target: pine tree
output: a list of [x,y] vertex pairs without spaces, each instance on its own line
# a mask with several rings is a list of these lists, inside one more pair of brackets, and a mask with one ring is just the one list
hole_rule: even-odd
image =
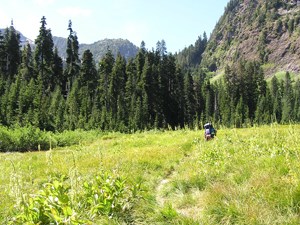
[[9,125],[13,125],[17,122],[18,108],[18,100],[20,91],[21,81],[21,80],[18,76],[14,83],[11,84],[9,88],[8,90],[7,88],[8,96],[7,109],[6,114],[7,112],[6,119],[6,120]]
[[255,121],[256,123],[261,125],[263,124],[267,124],[271,123],[272,119],[273,106],[272,105],[272,99],[271,94],[269,89],[268,88],[265,95],[260,95],[258,100],[257,107],[255,114]]
[[111,109],[110,102],[111,99],[109,95],[110,82],[111,84],[112,71],[114,66],[115,60],[112,54],[111,50],[108,49],[107,53],[105,55],[101,60],[99,63],[99,67],[98,71],[99,81],[98,87],[99,95],[99,102],[101,109],[101,128],[104,129],[108,129],[109,122],[111,118],[110,117],[110,107]]
[[166,119],[167,124],[171,126],[173,128],[178,125],[178,111],[180,108],[180,100],[179,102],[180,96],[178,95],[183,95],[182,90],[182,85],[179,84],[177,79],[181,79],[181,83],[182,81],[180,71],[181,70],[177,70],[176,66],[175,57],[172,54],[166,55],[162,61],[166,61],[162,64],[166,66],[164,71],[166,79],[166,86],[167,90],[165,98],[162,98],[165,100],[163,104],[165,104],[164,112]]
[[83,129],[87,129],[88,127],[88,123],[89,119],[92,109],[92,102],[88,87],[89,86],[81,86],[83,87],[79,87],[78,100],[79,112],[79,116],[77,128]]
[[33,79],[32,78],[29,82],[26,80],[22,80],[22,78],[21,77],[20,90],[18,98],[18,114],[17,119],[18,123],[22,126],[26,126],[29,122],[30,124],[32,122],[29,120],[27,115],[31,108],[32,110],[34,106],[35,105],[33,105],[35,93],[35,84]]
[[[205,104],[204,97],[202,91],[202,87],[204,83],[203,79],[202,78],[202,74],[199,74],[195,76],[195,92],[196,106],[196,110],[198,117],[197,119],[200,120],[201,115],[204,113]],[[205,71],[201,71],[200,73],[204,72]]]
[[6,70],[7,55],[5,51],[4,41],[4,37],[0,29],[0,78],[2,78],[4,73]]
[[224,80],[226,91],[228,94],[230,98],[230,100],[234,105],[235,106],[237,102],[240,97],[240,93],[239,89],[240,85],[240,80],[236,72],[236,70],[226,65],[225,69]]
[[142,101],[140,107],[141,105],[140,112],[140,116],[139,120],[140,122],[139,129],[149,129],[150,127],[149,110],[149,105],[148,96],[146,92],[143,92]]
[[220,119],[222,124],[229,127],[231,124],[231,115],[235,113],[232,111],[236,108],[232,107],[231,108],[232,104],[231,99],[229,93],[229,92],[223,83],[217,85],[218,98],[217,102],[218,100],[220,107]]
[[142,117],[142,113],[143,109],[142,104],[143,104],[141,100],[141,97],[138,97],[134,108],[135,109],[134,118],[132,122],[133,122],[132,126],[132,130],[136,131],[137,130],[142,130],[143,128],[142,123],[143,125]]
[[283,108],[282,115],[282,121],[283,123],[287,123],[293,120],[294,118],[293,110],[294,104],[294,97],[293,93],[292,82],[289,72],[286,72],[284,81],[283,85],[283,97],[282,102],[283,100],[282,110]]
[[117,106],[117,120],[118,124],[117,125],[117,130],[123,132],[127,131],[127,125],[128,123],[126,115],[126,106],[124,96],[120,95],[118,95]]
[[36,46],[35,48],[34,55],[35,67],[37,71],[38,75],[40,75],[43,86],[43,92],[48,91],[54,87],[54,82],[52,69],[53,59],[53,47],[54,47],[52,35],[50,29],[46,29],[46,18],[43,16],[41,20],[41,25],[37,39],[35,41]]
[[25,86],[21,87],[25,89],[25,91],[21,90],[21,92],[25,92],[24,95],[24,100],[22,112],[22,115],[18,115],[20,116],[20,119],[18,120],[22,121],[24,126],[30,124],[30,125],[34,125],[34,114],[35,108],[34,110],[35,105],[34,104],[36,93],[36,84],[34,79],[32,78],[31,78],[27,86]]
[[298,78],[295,84],[294,93],[295,104],[294,105],[294,112],[295,120],[298,122],[300,122],[300,79]]
[[72,85],[75,79],[78,77],[80,68],[79,51],[79,44],[76,32],[72,30],[72,23],[70,19],[69,22],[68,26],[69,34],[69,35],[67,39],[67,47],[66,51],[67,55],[66,62],[66,68],[64,72],[65,74],[65,78],[67,81],[64,88],[64,90],[67,94],[70,90]]
[[136,65],[132,58],[131,60],[129,60],[126,66],[127,82],[126,80],[125,91],[125,100],[126,108],[127,110],[125,111],[126,115],[126,118],[128,118],[128,122],[127,120],[128,125],[128,129],[130,130],[134,129],[133,125],[134,123],[135,103],[137,94],[136,92],[137,80],[137,76]]
[[45,93],[44,86],[42,80],[41,74],[39,74],[36,81],[33,104],[33,110],[32,114],[33,114],[32,124],[37,127],[41,129],[51,129],[48,125],[49,120],[48,119],[48,109],[50,104],[50,100],[49,96]]
[[97,128],[98,129],[100,128],[101,114],[100,108],[98,104],[99,104],[98,99],[95,97],[93,100],[91,113],[90,116],[88,126],[89,129],[93,129]]
[[49,108],[48,112],[49,118],[49,122],[55,131],[62,131],[63,129],[64,120],[65,104],[65,100],[62,95],[61,92],[62,92],[60,86],[56,86],[55,90],[53,91],[51,95],[51,99]]
[[247,117],[248,119],[248,114],[247,116],[248,111],[247,107],[244,103],[243,98],[241,97],[236,107],[235,112],[235,124],[234,122],[235,127],[240,128],[245,124],[246,120]]
[[146,55],[146,50],[144,41],[142,41],[141,45],[136,57],[135,56],[135,61],[137,73],[137,81],[138,83],[141,79],[141,75],[143,71]]
[[15,29],[12,24],[10,27],[5,30],[4,37],[4,51],[5,51],[4,55],[6,55],[6,62],[5,69],[6,79],[9,79],[14,80],[15,77],[18,71],[18,66],[20,65],[21,61],[20,42],[20,35]]
[[[148,110],[145,113],[143,110],[144,116],[149,115],[149,118],[144,118],[142,119],[147,119],[148,124],[153,124],[155,119],[154,98],[154,92],[152,70],[152,66],[151,64],[148,56],[146,56],[146,57],[140,82],[139,83],[139,87],[141,92],[142,100],[144,105],[143,106],[144,110]],[[147,106],[144,104],[148,104]]]
[[282,117],[282,97],[279,82],[275,75],[271,81],[270,92],[272,99],[273,106],[272,115],[272,120],[278,122],[280,122]]
[[63,84],[65,83],[65,79],[63,73],[63,61],[61,57],[59,56],[57,48],[55,47],[53,58],[53,63],[52,67],[53,75],[54,82],[53,80],[54,85],[53,86],[53,90],[55,90],[57,86],[58,86],[62,93]]
[[109,86],[108,90],[108,94],[107,99],[108,97],[109,108],[108,108],[110,112],[112,117],[111,119],[113,123],[116,127],[118,122],[117,120],[118,104],[119,94],[123,98],[125,94],[125,88],[124,83],[126,83],[126,76],[125,72],[126,68],[126,63],[124,58],[119,54],[118,54],[112,70]]
[[93,54],[89,51],[91,50],[87,50],[83,53],[82,64],[80,69],[79,82],[81,86],[87,86],[91,96],[93,96],[96,90],[98,80],[97,79],[97,72],[94,61],[93,56]]
[[204,86],[205,104],[205,117],[206,121],[212,121],[214,114],[214,102],[215,98],[214,97],[214,93],[213,89],[210,84],[209,79]]
[[73,130],[77,128],[78,126],[79,115],[80,111],[79,98],[79,89],[78,82],[79,81],[75,80],[70,92],[67,98],[66,102],[65,113],[64,112],[65,118],[65,125],[66,129],[71,130]]
[[240,85],[241,85],[239,89],[244,100],[249,110],[249,116],[251,120],[254,118],[256,109],[257,102],[260,95],[265,95],[266,93],[266,82],[264,79],[264,75],[262,70],[260,66],[261,65],[256,62],[242,62],[240,65],[240,80],[241,78]]
[[29,82],[32,77],[33,79],[34,75],[34,70],[32,54],[31,47],[29,43],[27,43],[27,44],[24,48],[22,52],[22,62],[19,71],[20,75],[21,73],[22,79],[23,79]]
[[184,107],[184,121],[185,125],[192,127],[195,114],[195,97],[194,92],[193,81],[192,77],[190,73],[187,73],[184,78],[184,98],[185,102]]
[[184,126],[184,81],[183,74],[180,67],[176,65],[175,76],[173,84],[174,85],[173,90],[171,94],[171,98],[173,99],[173,105],[174,109],[172,117],[173,115],[174,117],[174,125],[182,127]]
[[159,56],[162,58],[165,56],[166,56],[167,53],[166,42],[163,40],[159,41],[156,43],[156,50]]

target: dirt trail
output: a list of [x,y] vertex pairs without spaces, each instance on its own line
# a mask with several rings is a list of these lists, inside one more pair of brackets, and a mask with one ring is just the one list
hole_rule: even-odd
[[170,180],[168,178],[164,178],[166,179],[161,180],[159,184],[156,189],[156,200],[159,206],[162,207],[163,207],[165,201],[162,191],[164,187],[167,183],[169,183]]
[[[180,165],[190,158],[190,154],[184,154],[184,155],[181,159],[176,165],[158,184],[156,188],[156,201],[159,207],[163,208],[166,203],[168,197],[164,196],[164,191],[167,185],[174,179],[177,174],[176,168],[180,167]],[[180,214],[183,216],[197,220],[201,218],[202,216],[203,206],[204,206],[202,201],[201,200],[204,196],[204,192],[194,189],[196,190],[192,190],[193,194],[194,197],[198,199],[198,203],[196,205],[192,205],[182,208],[177,208],[173,204],[174,209]]]
[[176,167],[180,166],[190,155],[188,154],[184,154],[184,155],[181,159],[177,164],[174,169],[170,170],[170,172],[161,180],[156,188],[156,201],[160,207],[163,207],[166,200],[164,196],[163,195],[163,190],[165,187],[172,179],[176,174]]

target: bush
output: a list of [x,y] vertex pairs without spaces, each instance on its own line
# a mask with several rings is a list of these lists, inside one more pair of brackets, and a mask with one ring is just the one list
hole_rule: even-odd
[[21,152],[33,150],[38,150],[39,148],[44,149],[49,149],[49,142],[48,138],[47,133],[40,130],[39,129],[32,126],[22,127],[16,127],[9,129],[6,127],[0,126],[0,151],[3,152],[10,152],[17,151]]
[[139,198],[140,184],[129,186],[124,179],[117,174],[112,174],[102,171],[90,181],[83,181],[79,191],[71,187],[69,179],[65,175],[60,175],[50,179],[50,181],[42,185],[42,189],[36,194],[28,195],[25,194],[20,204],[15,206],[15,216],[11,218],[9,224],[92,224],[94,220],[102,217],[127,222],[132,216],[132,211],[135,201]]
[[61,147],[73,145],[78,144],[83,141],[89,141],[93,140],[99,136],[100,134],[100,132],[96,131],[86,131],[80,130],[70,131],[66,130],[61,133],[57,133],[53,134],[53,138],[55,139],[56,143],[57,146]]
[[38,128],[29,125],[25,127],[20,127],[18,126],[9,128],[0,125],[0,152],[20,152],[42,150],[47,150],[51,147],[61,147],[74,145],[78,144],[83,141],[91,141],[100,136],[100,132],[96,131],[84,131],[80,130],[72,131],[65,131],[61,133],[54,133],[50,132],[42,131]]

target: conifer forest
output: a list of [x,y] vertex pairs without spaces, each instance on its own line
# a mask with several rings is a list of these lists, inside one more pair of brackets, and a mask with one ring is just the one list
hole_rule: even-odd
[[[155,49],[147,50],[143,41],[135,58],[127,60],[119,54],[115,57],[108,47],[106,55],[96,63],[90,50],[86,50],[81,57],[78,52],[79,46],[77,34],[73,29],[71,20],[68,25],[69,36],[67,38],[67,57],[63,59],[59,55],[53,43],[51,29],[47,28],[46,18],[42,17],[40,29],[33,48],[30,44],[20,47],[20,36],[13,26],[6,29],[0,36],[0,123],[4,126],[24,126],[31,125],[42,130],[53,131],[58,131],[80,129],[99,129],[105,131],[133,132],[139,130],[187,127],[193,128],[200,127],[207,121],[228,127],[243,127],[255,124],[283,123],[300,122],[300,80],[292,78],[290,73],[286,72],[283,79],[277,79],[275,75],[268,83],[265,78],[264,73],[259,62],[242,60],[235,64],[226,66],[222,79],[212,80],[209,69],[191,64],[182,63],[184,55],[168,53],[165,41],[158,41]],[[201,55],[207,44],[207,39],[205,34],[195,43],[202,47],[191,49],[190,62],[201,60]]]

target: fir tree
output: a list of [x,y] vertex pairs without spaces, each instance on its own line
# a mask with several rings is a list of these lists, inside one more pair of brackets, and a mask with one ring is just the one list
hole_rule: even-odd
[[18,114],[17,119],[18,123],[22,126],[26,126],[27,124],[31,122],[27,117],[28,112],[33,108],[33,104],[35,93],[35,84],[33,79],[31,79],[30,82],[26,81],[27,80],[22,80],[20,84],[20,92],[18,98]]
[[[171,70],[174,74],[171,81],[170,98],[169,106],[170,108],[169,113],[167,116],[167,121],[173,128],[177,126],[183,127],[184,125],[184,80],[182,72],[179,66],[176,66],[174,63],[175,68]],[[159,113],[158,116],[160,115]],[[160,118],[163,119],[165,118]]]
[[83,52],[82,63],[80,71],[79,79],[80,85],[84,86],[88,86],[88,88],[91,93],[91,95],[93,95],[96,89],[97,81],[97,72],[94,61],[93,56],[93,54],[89,51],[91,50],[87,50]]
[[205,86],[204,85],[205,101],[205,117],[206,121],[212,121],[214,114],[214,93],[213,89],[210,84],[209,80],[207,80]]
[[124,98],[125,92],[125,88],[124,84],[126,83],[126,76],[125,72],[126,68],[126,63],[124,58],[119,54],[118,54],[112,70],[109,87],[108,92],[109,111],[111,112],[112,120],[116,126],[118,122],[122,122],[121,121],[117,121],[117,114],[118,110],[124,111],[122,110],[124,109],[118,109],[118,106],[122,106],[120,104],[118,105],[119,94],[123,98]]
[[66,129],[71,130],[73,130],[77,128],[78,126],[79,115],[80,111],[79,98],[79,89],[78,82],[79,81],[75,80],[71,90],[66,101],[65,114],[64,112],[65,118],[65,125]]
[[109,96],[109,91],[111,80],[113,67],[114,67],[115,60],[113,56],[111,50],[110,52],[109,48],[106,54],[101,60],[99,63],[98,75],[99,77],[98,89],[99,93],[99,101],[101,109],[101,128],[104,129],[108,129],[109,126],[110,114],[109,112],[111,107],[110,102],[111,98]]
[[22,52],[22,61],[21,65],[19,69],[19,73],[21,74],[22,78],[23,79],[27,81],[31,81],[29,80],[34,77],[34,68],[32,54],[31,47],[29,43],[27,43],[27,44],[24,48]]
[[234,122],[235,127],[240,128],[242,127],[245,122],[248,117],[247,112],[248,114],[247,106],[245,105],[242,97],[241,96],[235,110],[235,124]]
[[53,74],[53,80],[54,78],[53,84],[54,84],[52,88],[53,89],[52,91],[56,89],[57,85],[61,91],[62,92],[63,85],[65,82],[65,80],[63,74],[63,61],[61,57],[59,56],[57,48],[56,47],[54,51],[53,62],[52,68]]
[[7,103],[6,120],[9,125],[13,125],[17,122],[18,108],[19,105],[18,104],[20,89],[21,84],[21,80],[18,76],[14,83],[11,84],[9,88],[8,90],[7,88],[8,96]]
[[273,110],[272,111],[272,120],[278,122],[280,122],[282,117],[282,97],[279,82],[275,75],[271,81],[270,92],[272,99]]
[[[9,79],[14,80],[15,77],[18,71],[18,66],[19,66],[21,62],[20,41],[20,35],[15,29],[12,24],[10,27],[5,30],[4,37],[4,57],[6,56],[5,64],[5,69],[6,79]],[[2,61],[4,61],[3,58]]]
[[300,120],[300,79],[298,78],[295,84],[294,93],[295,104],[294,105],[294,113],[293,113],[295,117],[295,119],[298,123]]
[[1,79],[3,75],[6,70],[7,55],[5,51],[4,41],[4,37],[0,29],[0,77]]
[[68,28],[69,31],[69,35],[67,39],[67,47],[66,51],[67,55],[66,62],[66,68],[64,72],[64,75],[67,82],[64,87],[66,94],[70,91],[72,84],[77,77],[78,77],[80,68],[79,51],[79,44],[76,32],[72,30],[72,23],[70,19],[69,21]]
[[54,82],[52,69],[53,59],[53,48],[54,46],[51,31],[50,29],[46,29],[46,18],[43,16],[41,20],[41,25],[37,39],[35,41],[36,46],[35,48],[34,55],[35,67],[37,71],[38,75],[40,75],[43,86],[43,91],[49,90],[53,88],[54,86]]
[[62,131],[64,127],[63,128],[64,120],[65,104],[65,100],[62,95],[61,92],[62,92],[60,86],[56,86],[54,92],[52,92],[50,104],[48,112],[49,116],[49,122],[54,129],[58,131]]
[[78,98],[79,113],[78,126],[77,124],[76,128],[84,129],[87,129],[88,125],[88,123],[92,109],[92,101],[88,87],[89,86],[82,86],[79,91]]
[[282,110],[283,108],[282,115],[282,121],[283,123],[287,123],[293,120],[294,118],[293,110],[294,104],[294,98],[292,86],[292,81],[289,72],[286,72],[284,81],[283,82],[283,96],[282,103],[283,101]]
[[193,81],[192,77],[190,73],[187,73],[184,78],[184,99],[185,103],[184,106],[184,121],[185,125],[192,126],[195,114],[195,98],[193,85]]

